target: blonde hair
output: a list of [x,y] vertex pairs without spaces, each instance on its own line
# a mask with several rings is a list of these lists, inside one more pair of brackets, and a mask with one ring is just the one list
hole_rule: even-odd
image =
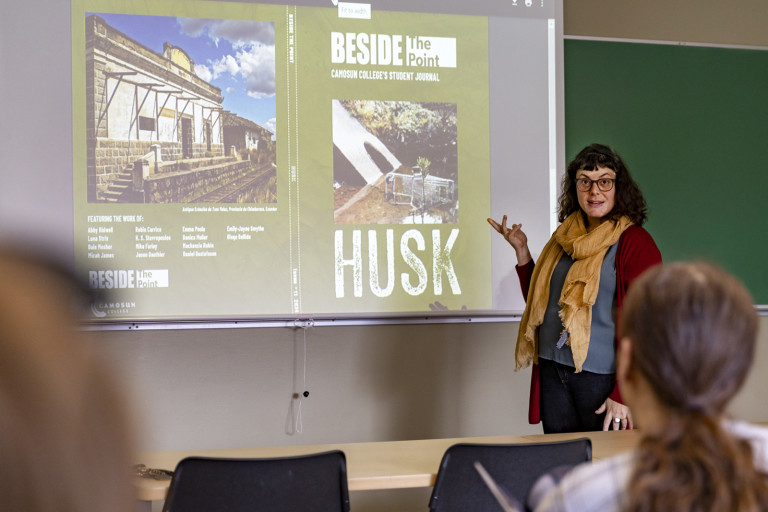
[[722,426],[721,419],[728,403],[743,384],[753,359],[758,322],[751,297],[742,284],[719,268],[703,263],[675,263],[651,268],[631,285],[622,312],[623,334],[632,340],[632,371],[638,371],[649,384],[658,401],[668,411],[669,421],[664,427],[642,436],[628,490],[628,512],[657,510],[730,512],[768,510],[768,478],[756,468],[750,444],[729,434]]
[[0,249],[0,503],[3,509],[36,512],[130,511],[136,508],[130,476],[133,453],[132,437],[125,406],[113,380],[92,347],[86,344],[77,331],[72,308],[82,300],[82,293],[62,272],[24,255]]

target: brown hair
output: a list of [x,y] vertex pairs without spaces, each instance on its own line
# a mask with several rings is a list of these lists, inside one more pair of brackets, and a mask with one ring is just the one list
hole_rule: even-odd
[[101,511],[128,512],[136,508],[129,472],[133,459],[131,430],[125,408],[115,383],[92,346],[87,345],[80,335],[73,314],[73,306],[83,302],[82,291],[60,271],[22,255],[0,249],[0,499],[3,509],[36,512],[70,512]]
[[701,263],[672,263],[651,268],[632,283],[622,310],[623,334],[632,340],[631,371],[639,372],[649,384],[659,403],[666,408],[670,419],[665,428],[644,434],[636,453],[635,465],[628,489],[628,511],[652,511],[659,510],[736,512],[768,509],[768,479],[756,469],[750,444],[731,435],[721,426],[721,419],[727,404],[744,382],[752,361],[756,342],[757,317],[749,292],[733,277],[712,265]]
[[572,213],[580,210],[575,182],[577,172],[581,170],[592,171],[600,167],[605,167],[614,171],[616,175],[615,190],[615,206],[609,214],[609,218],[615,220],[623,216],[630,218],[636,225],[642,225],[647,217],[647,208],[645,200],[639,187],[630,174],[629,170],[619,155],[610,147],[600,144],[591,144],[580,151],[569,164],[562,183],[562,189],[559,199],[558,218],[561,223]]

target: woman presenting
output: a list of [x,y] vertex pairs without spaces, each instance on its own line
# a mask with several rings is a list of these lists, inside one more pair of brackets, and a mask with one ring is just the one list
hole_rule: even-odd
[[641,192],[618,154],[606,145],[592,144],[581,151],[568,166],[559,200],[558,219],[561,223],[541,252],[538,263],[534,265],[524,232],[519,223],[508,227],[506,214],[500,224],[492,219],[487,220],[514,248],[518,262],[516,269],[527,304],[520,325],[516,348],[516,370],[534,363],[529,408],[529,423],[543,422],[544,433],[568,432],[634,428],[631,412],[623,403],[616,381],[617,317],[630,283],[647,268],[661,262],[661,255],[650,234],[641,227],[646,219],[646,204]]

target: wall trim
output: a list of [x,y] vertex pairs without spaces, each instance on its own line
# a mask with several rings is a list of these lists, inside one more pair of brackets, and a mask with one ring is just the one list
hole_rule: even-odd
[[649,44],[698,47],[707,47],[729,49],[768,51],[768,46],[739,45],[681,41],[650,40],[644,39],[618,38],[587,36],[581,36],[565,35],[563,39],[570,40],[600,41],[609,42],[634,43],[643,44]]

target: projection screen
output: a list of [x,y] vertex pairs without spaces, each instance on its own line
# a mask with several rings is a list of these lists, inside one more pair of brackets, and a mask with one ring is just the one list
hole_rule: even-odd
[[[22,239],[67,257],[90,287],[107,292],[88,320],[96,326],[184,325],[296,320],[371,321],[423,318],[465,321],[511,317],[525,307],[514,268],[514,250],[486,224],[487,217],[522,222],[533,251],[541,249],[553,229],[557,181],[563,170],[562,67],[562,0],[484,0],[469,2],[382,0],[358,4],[333,0],[274,2],[73,0],[66,10],[56,2],[37,0],[15,6],[2,23],[2,58],[4,98],[11,100],[2,138],[8,180],[2,194],[0,226],[4,238]],[[29,26],[37,27],[37,40],[28,41]]]

